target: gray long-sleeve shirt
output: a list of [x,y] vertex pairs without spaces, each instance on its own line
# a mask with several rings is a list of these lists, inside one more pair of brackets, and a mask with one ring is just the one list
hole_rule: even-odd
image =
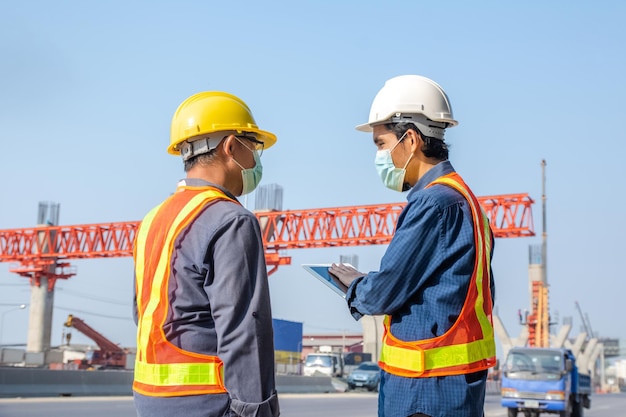
[[[185,351],[218,356],[224,363],[224,383],[229,393],[161,398],[145,396],[135,392],[135,403],[139,416],[146,417],[176,416],[193,417],[226,416],[259,417],[276,417],[280,413],[275,389],[273,332],[268,280],[260,229],[256,216],[242,206],[229,201],[217,201],[209,204],[176,240],[171,258],[171,273],[168,283],[170,306],[164,328],[167,339]],[[223,188],[198,179],[185,179],[182,183],[188,186],[213,186],[234,197]],[[135,321],[138,313],[135,306]]]

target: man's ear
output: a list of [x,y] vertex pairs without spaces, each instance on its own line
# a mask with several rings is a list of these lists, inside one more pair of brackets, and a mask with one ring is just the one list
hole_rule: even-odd
[[223,140],[221,144],[221,148],[225,156],[232,157],[233,155],[233,149],[234,145],[233,141],[235,140],[233,135],[231,134]]
[[421,149],[422,147],[423,140],[420,133],[414,129],[409,129],[407,131],[405,140],[409,139],[410,148],[412,152],[414,152],[418,149]]

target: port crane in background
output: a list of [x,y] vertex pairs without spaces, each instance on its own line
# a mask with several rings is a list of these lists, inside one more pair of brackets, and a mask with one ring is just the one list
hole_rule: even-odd
[[[92,357],[79,362],[80,369],[88,369],[92,368],[105,369],[122,369],[126,368],[127,355],[127,351],[122,348],[118,345],[111,341],[88,325],[81,319],[70,314],[63,326],[69,328],[74,328],[93,340],[98,346],[100,350],[92,352]],[[71,338],[71,332],[66,335],[68,345]]]
[[[269,275],[275,272],[279,266],[291,264],[291,257],[284,255],[286,250],[297,249],[388,244],[392,239],[398,217],[406,203],[387,204],[279,211],[268,210],[254,211],[261,225]],[[68,226],[44,226],[29,228],[0,230],[0,262],[12,262],[20,265],[10,271],[31,279],[38,286],[42,277],[47,278],[48,289],[52,290],[57,279],[66,279],[76,274],[75,269],[70,265],[69,260],[132,256],[132,247],[140,221],[129,221]],[[530,237],[535,235],[531,207],[534,202],[527,193],[478,197],[479,202],[486,213],[496,238]]]
[[591,324],[587,313],[583,314],[582,310],[578,302],[579,301],[575,301],[575,305],[580,315],[580,316],[584,330],[588,336],[592,338],[595,337],[594,333],[591,327]]

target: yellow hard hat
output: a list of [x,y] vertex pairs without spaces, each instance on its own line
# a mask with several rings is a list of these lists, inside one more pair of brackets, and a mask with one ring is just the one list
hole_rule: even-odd
[[222,131],[228,131],[242,133],[246,132],[256,134],[258,140],[264,142],[264,149],[273,146],[277,139],[275,134],[259,129],[249,107],[239,98],[229,93],[216,91],[202,92],[192,95],[180,104],[173,117],[171,127],[170,145],[167,152],[174,155],[180,155],[179,146],[186,141],[193,141],[194,136],[200,139],[205,135]]

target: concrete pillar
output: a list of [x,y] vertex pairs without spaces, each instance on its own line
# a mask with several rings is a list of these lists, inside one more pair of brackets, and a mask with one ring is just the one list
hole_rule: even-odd
[[552,341],[551,346],[555,348],[559,348],[563,347],[566,340],[571,329],[571,324],[564,324],[561,328],[558,334],[552,338]]
[[384,331],[383,324],[384,316],[365,316],[360,319],[362,325],[363,333],[363,352],[372,354],[372,361],[376,362],[379,360],[381,352],[383,331]]
[[605,370],[606,372],[605,354],[604,349],[604,345],[600,344],[601,349],[600,356],[600,375],[601,387],[603,391],[607,389],[607,384],[606,379],[607,381]]
[[582,347],[583,344],[586,339],[587,335],[584,331],[577,336],[577,337],[573,345],[572,346],[568,340],[564,344],[565,347],[570,349],[577,359],[580,355]]
[[510,337],[504,325],[497,314],[493,314],[492,318],[493,318],[494,331],[501,344],[502,348],[502,357],[504,360],[507,356],[509,351],[513,346],[513,342]]
[[51,335],[54,294],[54,289],[48,292],[48,278],[41,278],[39,287],[34,279],[31,280],[31,295],[27,347],[27,352],[31,352],[38,353],[47,351],[51,345]]
[[527,345],[529,336],[528,329],[527,327],[523,327],[517,339],[515,339],[514,344],[515,342],[515,346],[519,346],[522,347]]
[[[38,353],[45,353],[51,347],[51,335],[52,319],[54,299],[54,282],[49,282],[49,278],[45,275],[41,276],[34,272],[34,277],[30,279],[31,295],[30,311],[27,344],[27,352]],[[38,238],[41,253],[50,253],[52,249],[51,244],[55,239],[55,233],[51,233],[39,232]],[[52,259],[52,264],[47,266],[37,265],[39,267],[47,268],[45,272],[54,275],[56,268],[56,260]],[[40,206],[40,216],[43,214]],[[40,224],[41,227],[47,224]]]
[[579,363],[579,369],[584,373],[589,374],[593,373],[593,372],[590,360],[593,354],[598,343],[598,338],[591,338],[587,344],[584,351],[580,355],[576,356]]
[[597,382],[596,376],[596,363],[599,357],[601,358],[599,381],[601,386],[603,389],[605,384],[604,371],[604,347],[603,343],[598,343],[594,348],[589,357],[589,362],[590,373],[592,377],[592,381]]

